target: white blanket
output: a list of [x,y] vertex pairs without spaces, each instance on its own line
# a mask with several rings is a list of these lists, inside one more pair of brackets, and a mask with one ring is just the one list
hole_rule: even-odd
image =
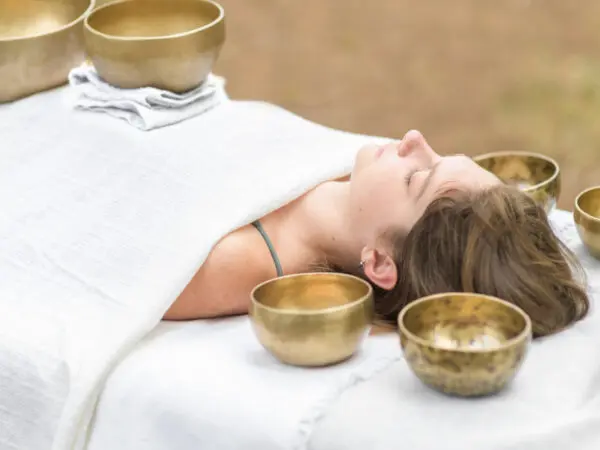
[[[317,126],[271,105],[256,103],[228,102],[197,118],[148,133],[135,132],[127,124],[104,115],[87,114],[70,108],[66,87],[0,107],[0,448],[65,450],[84,446],[95,403],[107,375],[135,344],[156,326],[165,310],[193,276],[216,241],[229,232],[272,211],[321,182],[348,173],[358,146],[371,139]],[[382,365],[378,358],[366,358],[335,370],[347,381],[355,373],[366,373]],[[340,377],[330,376],[332,382],[323,387],[317,397],[327,396],[339,388]],[[297,377],[291,389],[302,389],[304,377]],[[300,418],[304,403],[291,403]]]

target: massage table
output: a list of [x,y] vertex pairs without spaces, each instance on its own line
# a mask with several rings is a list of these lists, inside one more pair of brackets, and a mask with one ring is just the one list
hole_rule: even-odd
[[[301,369],[287,373],[283,380],[270,382],[257,376],[256,366],[277,368],[279,364],[254,342],[247,318],[228,319],[211,322],[179,324],[163,323],[114,372],[107,382],[100,400],[90,450],[144,448],[155,450],[234,449],[288,448],[314,450],[388,450],[393,449],[432,450],[598,450],[600,446],[600,317],[593,306],[589,317],[564,333],[535,341],[513,384],[499,395],[481,399],[450,398],[427,388],[411,373],[401,356],[396,334],[370,336],[363,351],[381,354],[381,365],[368,376],[347,381],[322,404],[316,405],[300,423],[297,433],[301,438],[293,442],[272,442],[281,435],[274,429],[287,423],[285,403],[279,401],[281,389],[295,390],[294,379],[306,371]],[[552,216],[563,239],[581,258],[587,268],[592,291],[600,288],[600,265],[585,252],[574,233],[570,213],[556,211]],[[203,361],[211,358],[216,361],[207,374]],[[272,409],[277,411],[280,422],[273,420]],[[231,331],[239,325],[240,335]]]
[[[594,306],[585,320],[559,335],[536,341],[512,386],[498,396],[474,400],[451,399],[426,388],[408,371],[394,333],[369,337],[358,354],[346,363],[317,370],[280,365],[256,340],[247,317],[176,323],[160,322],[160,317],[220,236],[277,208],[319,183],[349,172],[356,151],[363,143],[386,140],[332,130],[265,103],[228,101],[203,115],[172,127],[144,133],[105,115],[74,111],[69,105],[69,88],[62,88],[0,107],[1,156],[0,199],[4,206],[0,218],[0,448],[118,450],[235,450],[316,450],[411,449],[510,450],[516,449],[583,450],[600,448],[600,351],[600,319]],[[588,272],[590,293],[595,296],[600,284],[600,263],[588,256],[577,238],[570,213],[555,210],[551,219],[560,237],[580,256]],[[228,180],[222,187],[212,173]],[[216,200],[201,193],[212,189]],[[195,202],[205,206],[194,211]]]

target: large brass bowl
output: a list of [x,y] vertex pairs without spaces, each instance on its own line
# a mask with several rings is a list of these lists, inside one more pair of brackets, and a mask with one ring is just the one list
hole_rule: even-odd
[[108,3],[94,10],[85,20],[85,41],[88,54],[100,76],[112,85],[123,88],[154,87],[180,93],[190,90],[200,85],[211,71],[225,39],[225,17],[223,7],[210,0],[122,0]]
[[509,303],[493,297],[468,293],[444,293],[423,298],[406,306],[399,315],[398,320],[401,346],[408,365],[418,378],[428,386],[447,394],[467,397],[489,395],[502,390],[513,378],[520,367],[531,341],[532,329],[530,318],[520,309]]
[[506,151],[479,155],[473,158],[480,166],[496,175],[499,179],[508,184],[516,186],[534,198],[548,213],[555,207],[561,192],[561,179],[559,165],[555,160],[539,153],[514,151]]
[[374,315],[373,293],[370,284],[358,278],[348,275],[332,273],[312,273],[280,277],[258,285],[252,292],[251,297],[250,318],[259,341],[270,353],[284,363],[301,366],[324,366],[340,362],[349,358],[355,353],[369,332]]
[[53,88],[66,83],[69,71],[83,62],[85,58],[83,39],[83,19],[94,6],[94,0],[0,0],[0,103],[12,101],[35,93]]
[[575,198],[574,219],[579,236],[590,253],[600,260],[600,186],[596,186],[583,191]]

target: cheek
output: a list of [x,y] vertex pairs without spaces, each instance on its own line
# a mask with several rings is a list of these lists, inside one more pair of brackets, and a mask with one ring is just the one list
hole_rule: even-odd
[[361,197],[370,202],[374,202],[388,196],[390,189],[394,187],[392,182],[393,180],[388,170],[382,165],[378,164],[371,164],[362,171],[359,186],[361,193]]
[[430,172],[422,171],[418,172],[412,176],[410,184],[408,187],[408,190],[411,196],[415,198],[422,192],[425,187],[425,183],[426,183]]
[[398,170],[392,170],[389,168],[381,165],[377,166],[373,165],[365,170],[357,180],[354,190],[355,205],[363,218],[371,219],[379,221],[396,220],[396,211],[399,209],[405,209],[409,201],[406,184]]
[[409,187],[406,178],[406,171],[401,167],[397,165],[386,165],[388,166],[381,167],[379,173],[379,196],[395,203],[406,203],[409,199]]
[[351,179],[351,200],[354,219],[364,222],[366,218],[371,217],[375,213],[377,204],[376,200],[381,192],[381,180],[377,173],[371,165],[363,169],[354,173]]

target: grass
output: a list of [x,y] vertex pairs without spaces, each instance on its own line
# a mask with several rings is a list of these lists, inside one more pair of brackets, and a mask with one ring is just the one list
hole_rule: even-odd
[[334,127],[363,133],[399,137],[410,128],[420,128],[439,152],[474,154],[503,149],[524,149],[543,152],[557,159],[563,170],[563,195],[558,205],[569,210],[576,193],[591,184],[600,184],[600,63],[600,3],[595,0],[505,0],[498,2],[487,0],[354,0],[254,1],[221,0],[227,11],[228,39],[217,68],[228,80],[229,93],[235,98],[260,99],[275,103],[315,121]]

